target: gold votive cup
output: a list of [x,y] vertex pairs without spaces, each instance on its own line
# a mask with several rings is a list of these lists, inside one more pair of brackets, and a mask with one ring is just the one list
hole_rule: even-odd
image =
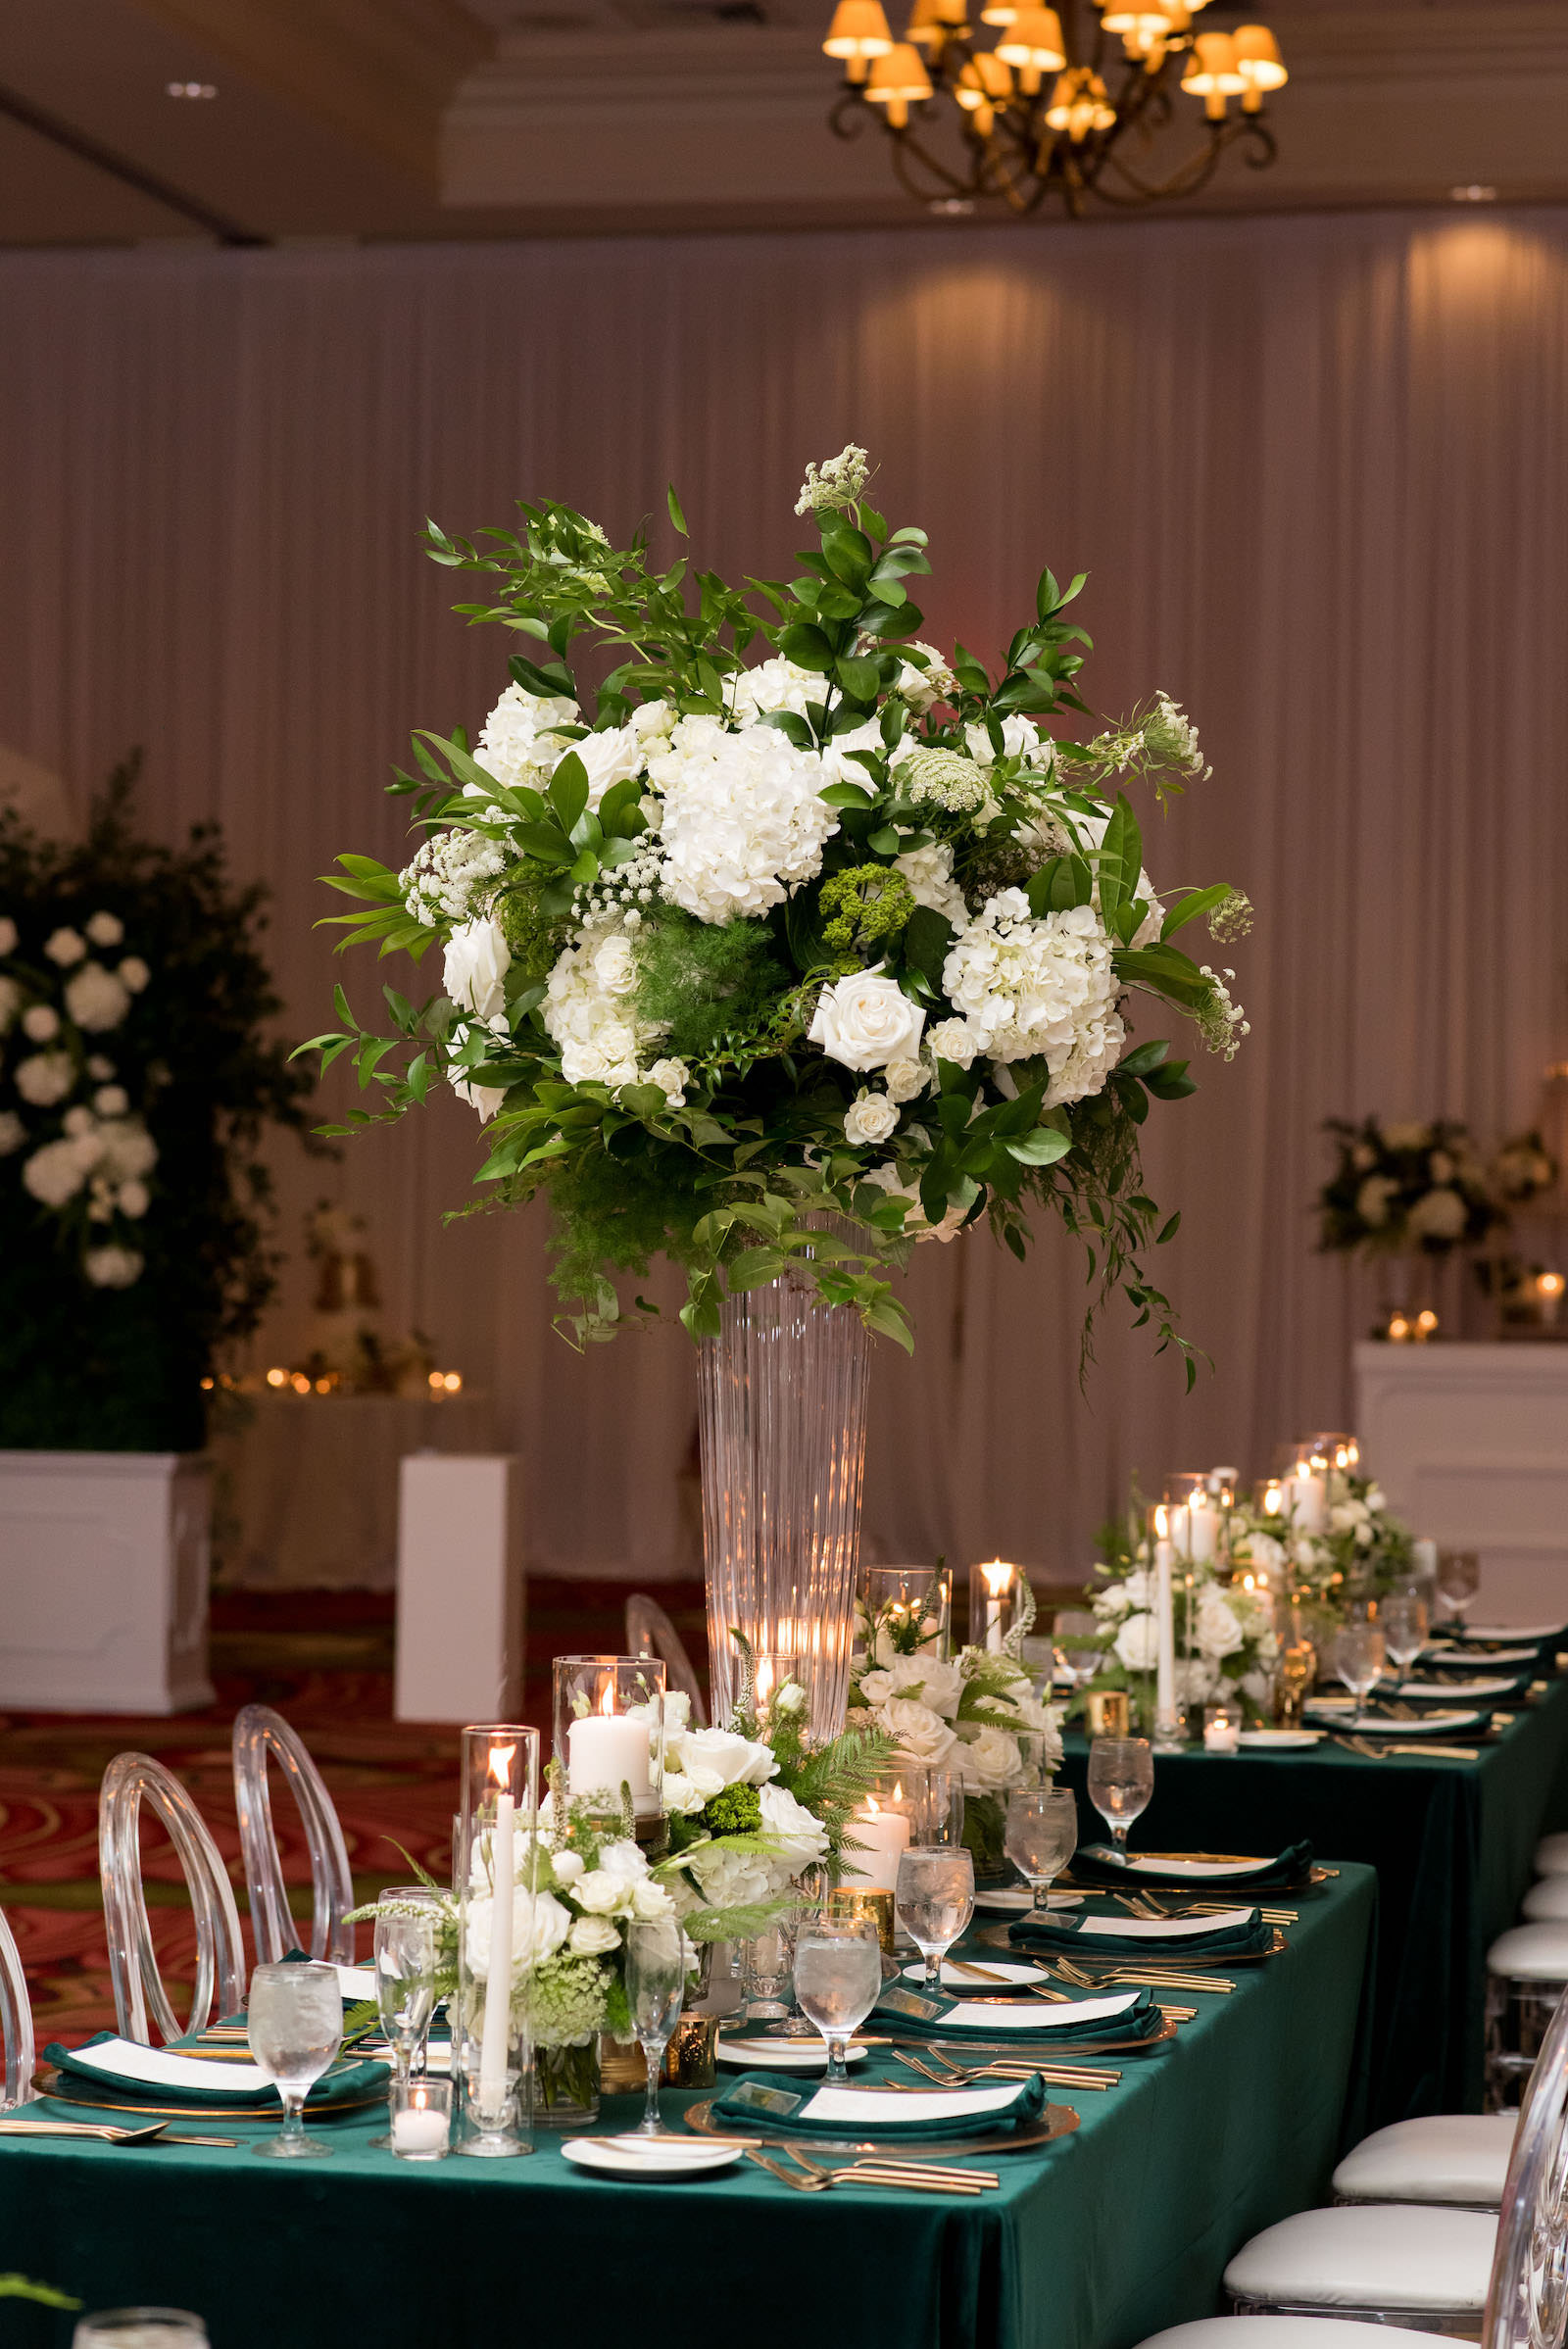
[[841,1886],[832,1889],[827,1897],[825,1914],[828,1922],[868,1921],[875,1925],[881,1948],[888,1957],[895,1955],[895,1894],[886,1890],[858,1890]]
[[1130,1735],[1130,1698],[1126,1690],[1112,1689],[1089,1692],[1086,1696],[1086,1722],[1089,1736],[1124,1738]]
[[602,2091],[608,2095],[641,2093],[646,2085],[646,2063],[641,2047],[635,2040],[623,2046],[608,2031],[600,2035],[600,2071]]
[[716,2082],[716,2042],[720,2019],[717,2015],[684,2017],[676,2023],[663,2056],[662,2079],[666,2085],[686,2089],[711,2088]]

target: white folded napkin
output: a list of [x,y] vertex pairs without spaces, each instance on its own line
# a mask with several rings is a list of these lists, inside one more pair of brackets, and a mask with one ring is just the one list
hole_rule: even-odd
[[1084,1920],[1077,1929],[1075,1938],[1088,1939],[1097,1935],[1169,1941],[1196,1938],[1248,1925],[1253,1914],[1251,1908],[1238,1908],[1196,1919],[1146,1920],[1128,1916],[1118,1918],[1099,1917]]
[[1402,1696],[1441,1696],[1447,1699],[1466,1698],[1477,1699],[1514,1689],[1518,1676],[1476,1679],[1471,1681],[1408,1679],[1397,1684],[1396,1693]]
[[970,2117],[979,2112],[1000,2111],[1011,2105],[1019,2095],[1019,2083],[1015,2081],[997,2088],[890,2094],[858,2088],[822,2087],[802,2110],[801,2119],[853,2126],[886,2125],[891,2118],[906,2124]]
[[[1257,1874],[1275,1865],[1274,1861],[1264,1858],[1249,1858],[1230,1861],[1210,1861],[1172,1856],[1148,1858],[1130,1857],[1124,1863],[1129,1873],[1146,1873],[1163,1876],[1185,1876],[1200,1882]],[[1095,1847],[1094,1856],[1102,1860],[1109,1859],[1112,1855],[1103,1847]]]
[[265,2089],[273,2083],[255,2063],[207,2060],[157,2049],[122,2038],[113,2038],[72,2051],[75,2063],[110,2080],[169,2087],[242,2093]]
[[1121,1995],[1063,2004],[1028,1999],[993,2006],[971,2001],[959,2001],[942,2020],[942,2026],[981,2030],[994,2034],[1013,2031],[1035,2033],[1122,2016],[1139,2001],[1143,1990],[1135,1989]]

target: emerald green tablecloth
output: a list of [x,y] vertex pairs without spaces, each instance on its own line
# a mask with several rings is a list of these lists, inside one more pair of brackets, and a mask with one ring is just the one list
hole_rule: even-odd
[[[0,2265],[56,2282],[99,2308],[142,2301],[189,2307],[206,2317],[215,2349],[319,2349],[354,2337],[382,2349],[496,2349],[631,2337],[644,2349],[685,2349],[694,2337],[722,2335],[752,2349],[795,2349],[816,2329],[862,2349],[1128,2349],[1162,2325],[1213,2312],[1224,2262],[1252,2231],[1323,2196],[1336,2151],[1358,2124],[1364,2050],[1363,1985],[1377,1896],[1371,1871],[1351,1866],[1301,1903],[1289,1953],[1236,1973],[1234,1994],[1187,1993],[1200,2015],[1159,2051],[1126,2059],[1118,2088],[1052,2099],[1078,2105],[1083,2128],[1041,2151],[998,2157],[1003,2188],[971,2202],[847,2186],[812,2197],[792,2193],[749,2164],[701,2183],[625,2183],[571,2171],[548,2136],[527,2161],[413,2166],[366,2147],[376,2123],[339,2122],[328,2132],[335,2159],[297,2167],[256,2161],[245,2149],[115,2149],[57,2140],[0,2140]],[[0,2340],[61,2349],[70,2322],[3,2302]],[[637,2107],[617,2099],[601,2126],[626,2127]]]
[[[1320,1857],[1357,1859],[1377,1868],[1380,1887],[1371,2113],[1378,2125],[1423,2112],[1481,2109],[1486,1949],[1515,1920],[1540,1834],[1568,1823],[1568,1679],[1556,1679],[1474,1763],[1412,1757],[1368,1761],[1326,1739],[1310,1752],[1254,1751],[1224,1758],[1197,1750],[1156,1758],[1154,1797],[1130,1836],[1133,1847],[1271,1853],[1298,1836],[1309,1837]],[[1087,1750],[1081,1737],[1068,1737],[1066,1780],[1079,1794],[1080,1832],[1087,1837],[1102,1826],[1083,1793]]]

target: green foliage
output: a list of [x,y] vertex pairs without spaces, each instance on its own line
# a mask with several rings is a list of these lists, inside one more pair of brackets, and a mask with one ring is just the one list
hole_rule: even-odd
[[511,952],[514,971],[527,983],[545,979],[570,934],[567,918],[546,904],[546,883],[532,865],[524,863],[516,867],[497,897],[492,910]]
[[709,1800],[700,1815],[701,1824],[711,1836],[722,1836],[760,1834],[763,1830],[760,1798],[757,1788],[747,1785],[736,1785],[724,1788]]
[[83,2305],[81,2301],[51,2286],[33,2281],[17,2273],[0,2273],[0,2298],[24,2299],[46,2307],[67,2311],[78,2309]]
[[850,971],[880,959],[889,942],[897,938],[906,926],[915,906],[914,895],[906,879],[887,865],[872,862],[844,869],[823,882],[818,895],[818,910],[823,938]]
[[723,924],[705,923],[675,906],[662,906],[639,927],[636,947],[638,1014],[668,1029],[666,1052],[692,1062],[718,1061],[757,1045],[773,1026],[779,1000],[792,984],[792,974],[769,925],[742,918]]

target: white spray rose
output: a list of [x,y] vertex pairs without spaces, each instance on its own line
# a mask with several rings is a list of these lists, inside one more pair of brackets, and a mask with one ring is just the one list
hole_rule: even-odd
[[907,1103],[924,1092],[930,1080],[931,1072],[924,1062],[910,1058],[891,1060],[886,1066],[884,1077],[889,1100],[898,1104]]
[[687,1064],[679,1057],[667,1057],[655,1062],[648,1072],[648,1082],[664,1092],[669,1108],[677,1108],[685,1104],[685,1087],[690,1081],[691,1073]]
[[83,1260],[83,1269],[89,1282],[95,1286],[119,1289],[133,1285],[143,1269],[144,1258],[133,1250],[117,1246],[106,1246],[86,1251]]
[[620,1946],[620,1933],[618,1927],[607,1918],[599,1916],[584,1916],[574,1919],[567,1934],[566,1946],[572,1954],[587,1957],[607,1955]]
[[1244,1643],[1245,1634],[1235,1611],[1219,1590],[1209,1586],[1203,1591],[1196,1611],[1195,1634],[1198,1646],[1205,1657],[1217,1661],[1237,1651]]
[[899,1124],[899,1109],[886,1094],[874,1094],[862,1090],[844,1117],[844,1129],[847,1140],[856,1147],[875,1146],[887,1141]]
[[949,1019],[932,1026],[926,1038],[926,1044],[934,1059],[947,1060],[966,1070],[971,1064],[978,1050],[977,1038],[965,1022],[959,1019]]
[[821,992],[808,1033],[809,1040],[846,1067],[862,1073],[881,1068],[894,1059],[918,1058],[926,1014],[879,965],[839,980]]
[[985,1725],[958,1743],[953,1758],[961,1773],[965,1786],[977,1792],[995,1792],[1015,1782],[1021,1775],[1021,1759],[1015,1738],[999,1729]]
[[938,1712],[918,1700],[894,1697],[879,1708],[878,1717],[880,1724],[896,1741],[902,1753],[911,1761],[930,1767],[939,1767],[948,1760],[957,1742],[954,1731]]
[[550,1852],[551,1867],[558,1884],[564,1886],[572,1885],[585,1872],[585,1863],[579,1853],[568,1849]]
[[1123,1624],[1114,1640],[1114,1651],[1125,1668],[1132,1672],[1146,1672],[1155,1669],[1158,1652],[1158,1627],[1154,1616],[1145,1613],[1131,1614]]
[[500,925],[486,916],[468,921],[453,931],[444,951],[444,986],[452,1003],[487,1021],[504,1013],[506,1001],[504,981],[511,964],[510,950]]

